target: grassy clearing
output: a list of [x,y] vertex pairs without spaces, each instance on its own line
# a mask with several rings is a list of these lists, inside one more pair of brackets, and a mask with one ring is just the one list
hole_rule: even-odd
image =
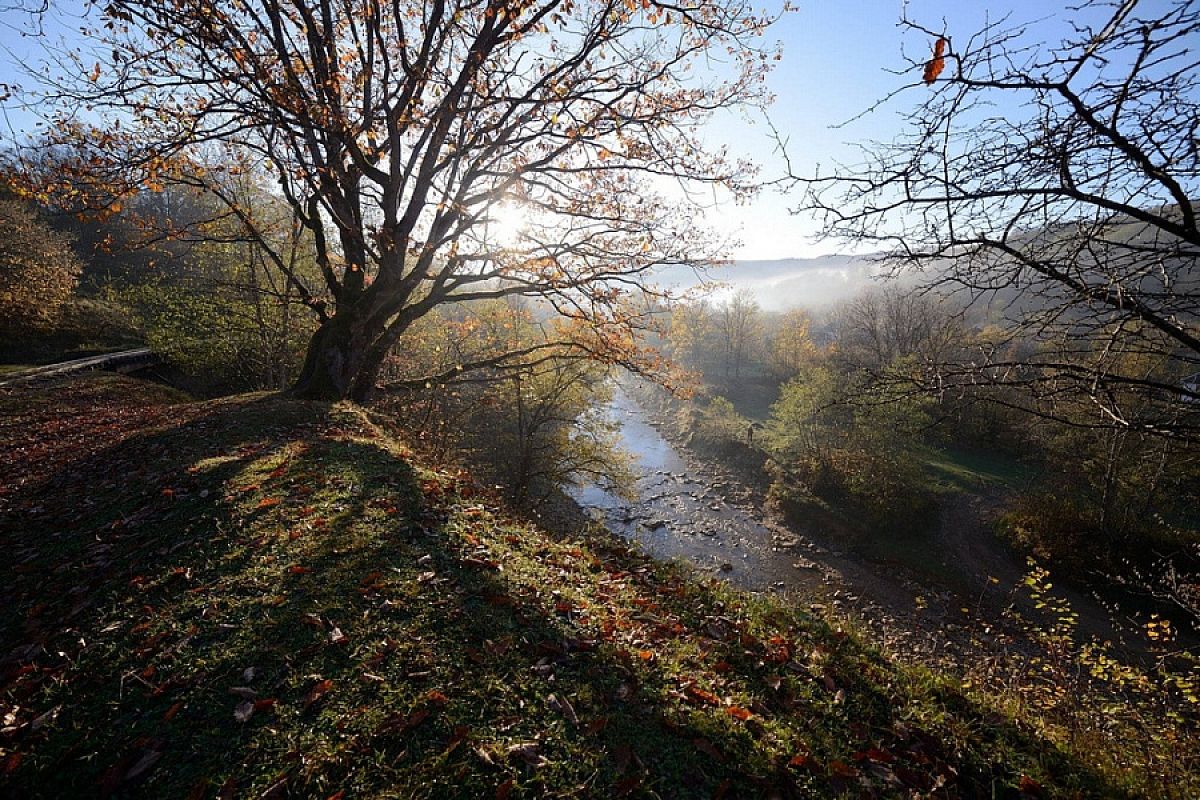
[[[1067,752],[1022,717],[1006,715],[948,677],[898,665],[844,632],[778,601],[750,597],[651,560],[598,533],[556,538],[511,517],[459,472],[429,470],[361,408],[296,402],[262,395],[191,404],[128,379],[90,377],[50,393],[9,394],[2,410],[22,423],[5,429],[9,474],[25,478],[6,490],[0,650],[0,788],[22,797],[107,796],[202,797],[646,797],[979,796],[1121,797],[1148,780],[1113,764],[1112,753]],[[65,418],[80,438],[74,447],[41,441]]]
[[1011,457],[979,450],[970,450],[955,448],[930,448],[924,451],[921,458],[922,468],[927,477],[929,489],[938,493],[973,492],[992,487],[1007,489],[1015,489],[1028,486],[1036,476],[1035,471]]

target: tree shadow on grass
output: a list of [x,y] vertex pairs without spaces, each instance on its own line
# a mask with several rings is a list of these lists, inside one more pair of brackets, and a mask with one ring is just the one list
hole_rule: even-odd
[[[439,797],[569,796],[730,797],[892,796],[916,791],[958,796],[1014,795],[1021,771],[1037,769],[1095,797],[1121,794],[1047,744],[939,686],[918,701],[898,687],[896,667],[811,619],[699,582],[607,539],[551,538],[518,526],[467,484],[409,463],[404,451],[351,410],[266,398],[218,403],[182,425],[128,439],[25,491],[18,506],[46,509],[4,536],[21,557],[3,585],[3,698],[15,718],[0,769],[14,796],[38,796]],[[907,714],[920,701],[976,732],[967,750]],[[95,480],[120,469],[155,475],[161,486]]]

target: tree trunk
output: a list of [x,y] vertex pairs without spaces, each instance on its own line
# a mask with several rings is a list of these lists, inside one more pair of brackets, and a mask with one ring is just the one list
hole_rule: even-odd
[[[365,329],[352,314],[341,313],[336,315],[321,325],[310,341],[302,370],[290,392],[292,396],[303,399],[336,400],[351,398],[366,400],[370,390],[364,392],[359,380],[367,362],[368,353],[382,331],[370,332]],[[375,370],[367,370],[371,372],[372,385]]]

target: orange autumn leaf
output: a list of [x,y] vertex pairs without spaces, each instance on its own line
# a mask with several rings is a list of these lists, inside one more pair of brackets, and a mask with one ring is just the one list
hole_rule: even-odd
[[945,52],[947,45],[947,40],[943,37],[939,37],[935,44],[933,56],[925,65],[923,75],[924,82],[928,85],[934,83],[943,70],[945,65]]
[[313,572],[313,568],[299,565],[293,565],[288,568],[288,572],[291,574],[305,574]]
[[164,722],[169,721],[175,717],[183,707],[184,703],[180,701],[173,704],[164,714],[162,718]]
[[267,497],[261,499],[255,508],[262,509],[269,508],[277,505],[281,503],[281,499],[274,497]]
[[738,720],[745,721],[751,718],[754,714],[749,710],[739,706],[729,706],[724,710],[728,715]]
[[689,685],[685,690],[687,697],[696,703],[717,706],[721,704],[719,698],[714,694],[699,688],[693,685]]
[[794,756],[789,760],[788,765],[795,768],[813,770],[815,771],[819,766],[815,758],[809,752],[800,752]]

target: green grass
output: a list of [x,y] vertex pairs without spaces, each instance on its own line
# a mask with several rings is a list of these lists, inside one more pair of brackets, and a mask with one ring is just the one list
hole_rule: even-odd
[[[1008,716],[954,679],[897,663],[829,624],[779,600],[749,596],[649,558],[596,531],[556,538],[513,517],[458,470],[429,468],[364,409],[254,395],[201,403],[159,398],[138,382],[107,376],[7,397],[2,409],[22,424],[3,428],[13,453],[32,453],[0,497],[6,565],[0,581],[0,718],[0,791],[22,797],[632,797],[1013,796],[1036,780],[1047,797],[1120,797],[1140,779],[1121,765],[1127,754],[1070,752],[1025,719]],[[68,417],[78,438],[60,445],[55,424]]]
[[927,447],[921,456],[922,467],[928,478],[930,489],[939,492],[974,492],[991,487],[1011,489],[1027,486],[1036,476],[1036,472],[1027,465],[1005,455],[978,450]]
[[733,405],[738,414],[754,422],[765,423],[769,420],[772,404],[778,399],[779,387],[778,382],[762,374],[745,376],[738,379],[711,378],[707,384],[708,391],[729,400]]

